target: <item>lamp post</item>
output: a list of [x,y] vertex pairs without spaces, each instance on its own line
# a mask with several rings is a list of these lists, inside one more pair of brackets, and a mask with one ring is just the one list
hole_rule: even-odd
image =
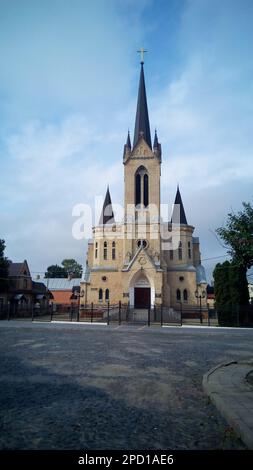
[[74,291],[74,295],[78,302],[77,303],[77,321],[79,322],[80,305],[80,298],[83,297],[84,297],[84,292],[82,289],[79,293],[76,289],[76,291]]
[[202,312],[202,298],[203,300],[206,296],[206,294],[205,290],[202,290],[202,292],[199,291],[199,285],[197,289],[195,292],[195,296],[198,300],[199,298],[200,310],[200,321],[201,325],[203,323]]

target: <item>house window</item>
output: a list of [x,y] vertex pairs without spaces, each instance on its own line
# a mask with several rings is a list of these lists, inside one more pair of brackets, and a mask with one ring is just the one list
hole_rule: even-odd
[[177,301],[181,301],[181,293],[180,289],[177,289],[176,293]]
[[112,243],[112,259],[115,260],[116,258],[116,245],[114,240]]
[[107,242],[104,242],[104,260],[107,260]]
[[105,292],[105,300],[108,301],[109,301],[109,289],[106,289]]
[[102,301],[103,299],[103,291],[100,287],[99,292],[99,301]]
[[183,299],[186,303],[188,300],[188,293],[186,289],[184,289],[183,294]]
[[188,258],[191,259],[191,244],[192,243],[188,242]]
[[97,259],[98,255],[98,244],[96,241],[95,246],[95,259]]
[[178,259],[181,260],[182,260],[182,243],[180,240],[178,250]]
[[28,283],[27,279],[24,279],[23,283],[24,289],[26,289],[28,285]]
[[170,260],[173,260],[173,250],[170,250]]

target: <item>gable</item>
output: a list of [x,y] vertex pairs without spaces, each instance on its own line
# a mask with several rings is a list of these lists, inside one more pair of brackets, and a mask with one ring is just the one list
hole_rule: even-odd
[[140,137],[137,143],[133,149],[131,154],[131,158],[136,157],[141,158],[145,157],[154,158],[154,155],[152,151],[148,145],[143,137]]
[[140,268],[147,269],[151,269],[155,271],[157,270],[157,268],[155,264],[148,254],[147,250],[146,250],[141,247],[135,254],[131,261],[130,261],[128,265],[123,271],[139,270]]

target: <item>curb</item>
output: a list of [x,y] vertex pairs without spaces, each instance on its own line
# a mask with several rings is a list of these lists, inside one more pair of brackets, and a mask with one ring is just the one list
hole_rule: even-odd
[[222,363],[214,367],[204,374],[202,384],[204,392],[215,406],[228,423],[234,430],[238,436],[245,444],[249,449],[253,450],[253,387],[248,384],[246,380],[247,374],[253,370],[253,362],[251,358],[247,361],[232,361]]

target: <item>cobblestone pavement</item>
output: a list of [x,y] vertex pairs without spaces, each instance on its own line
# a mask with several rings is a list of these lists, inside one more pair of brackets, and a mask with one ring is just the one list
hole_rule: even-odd
[[244,449],[243,445],[204,394],[202,388],[203,374],[217,364],[227,360],[252,357],[253,349],[253,330],[199,329],[181,328],[115,327],[79,325],[44,325],[1,321],[0,326],[1,348],[0,375],[0,449],[7,449]]

